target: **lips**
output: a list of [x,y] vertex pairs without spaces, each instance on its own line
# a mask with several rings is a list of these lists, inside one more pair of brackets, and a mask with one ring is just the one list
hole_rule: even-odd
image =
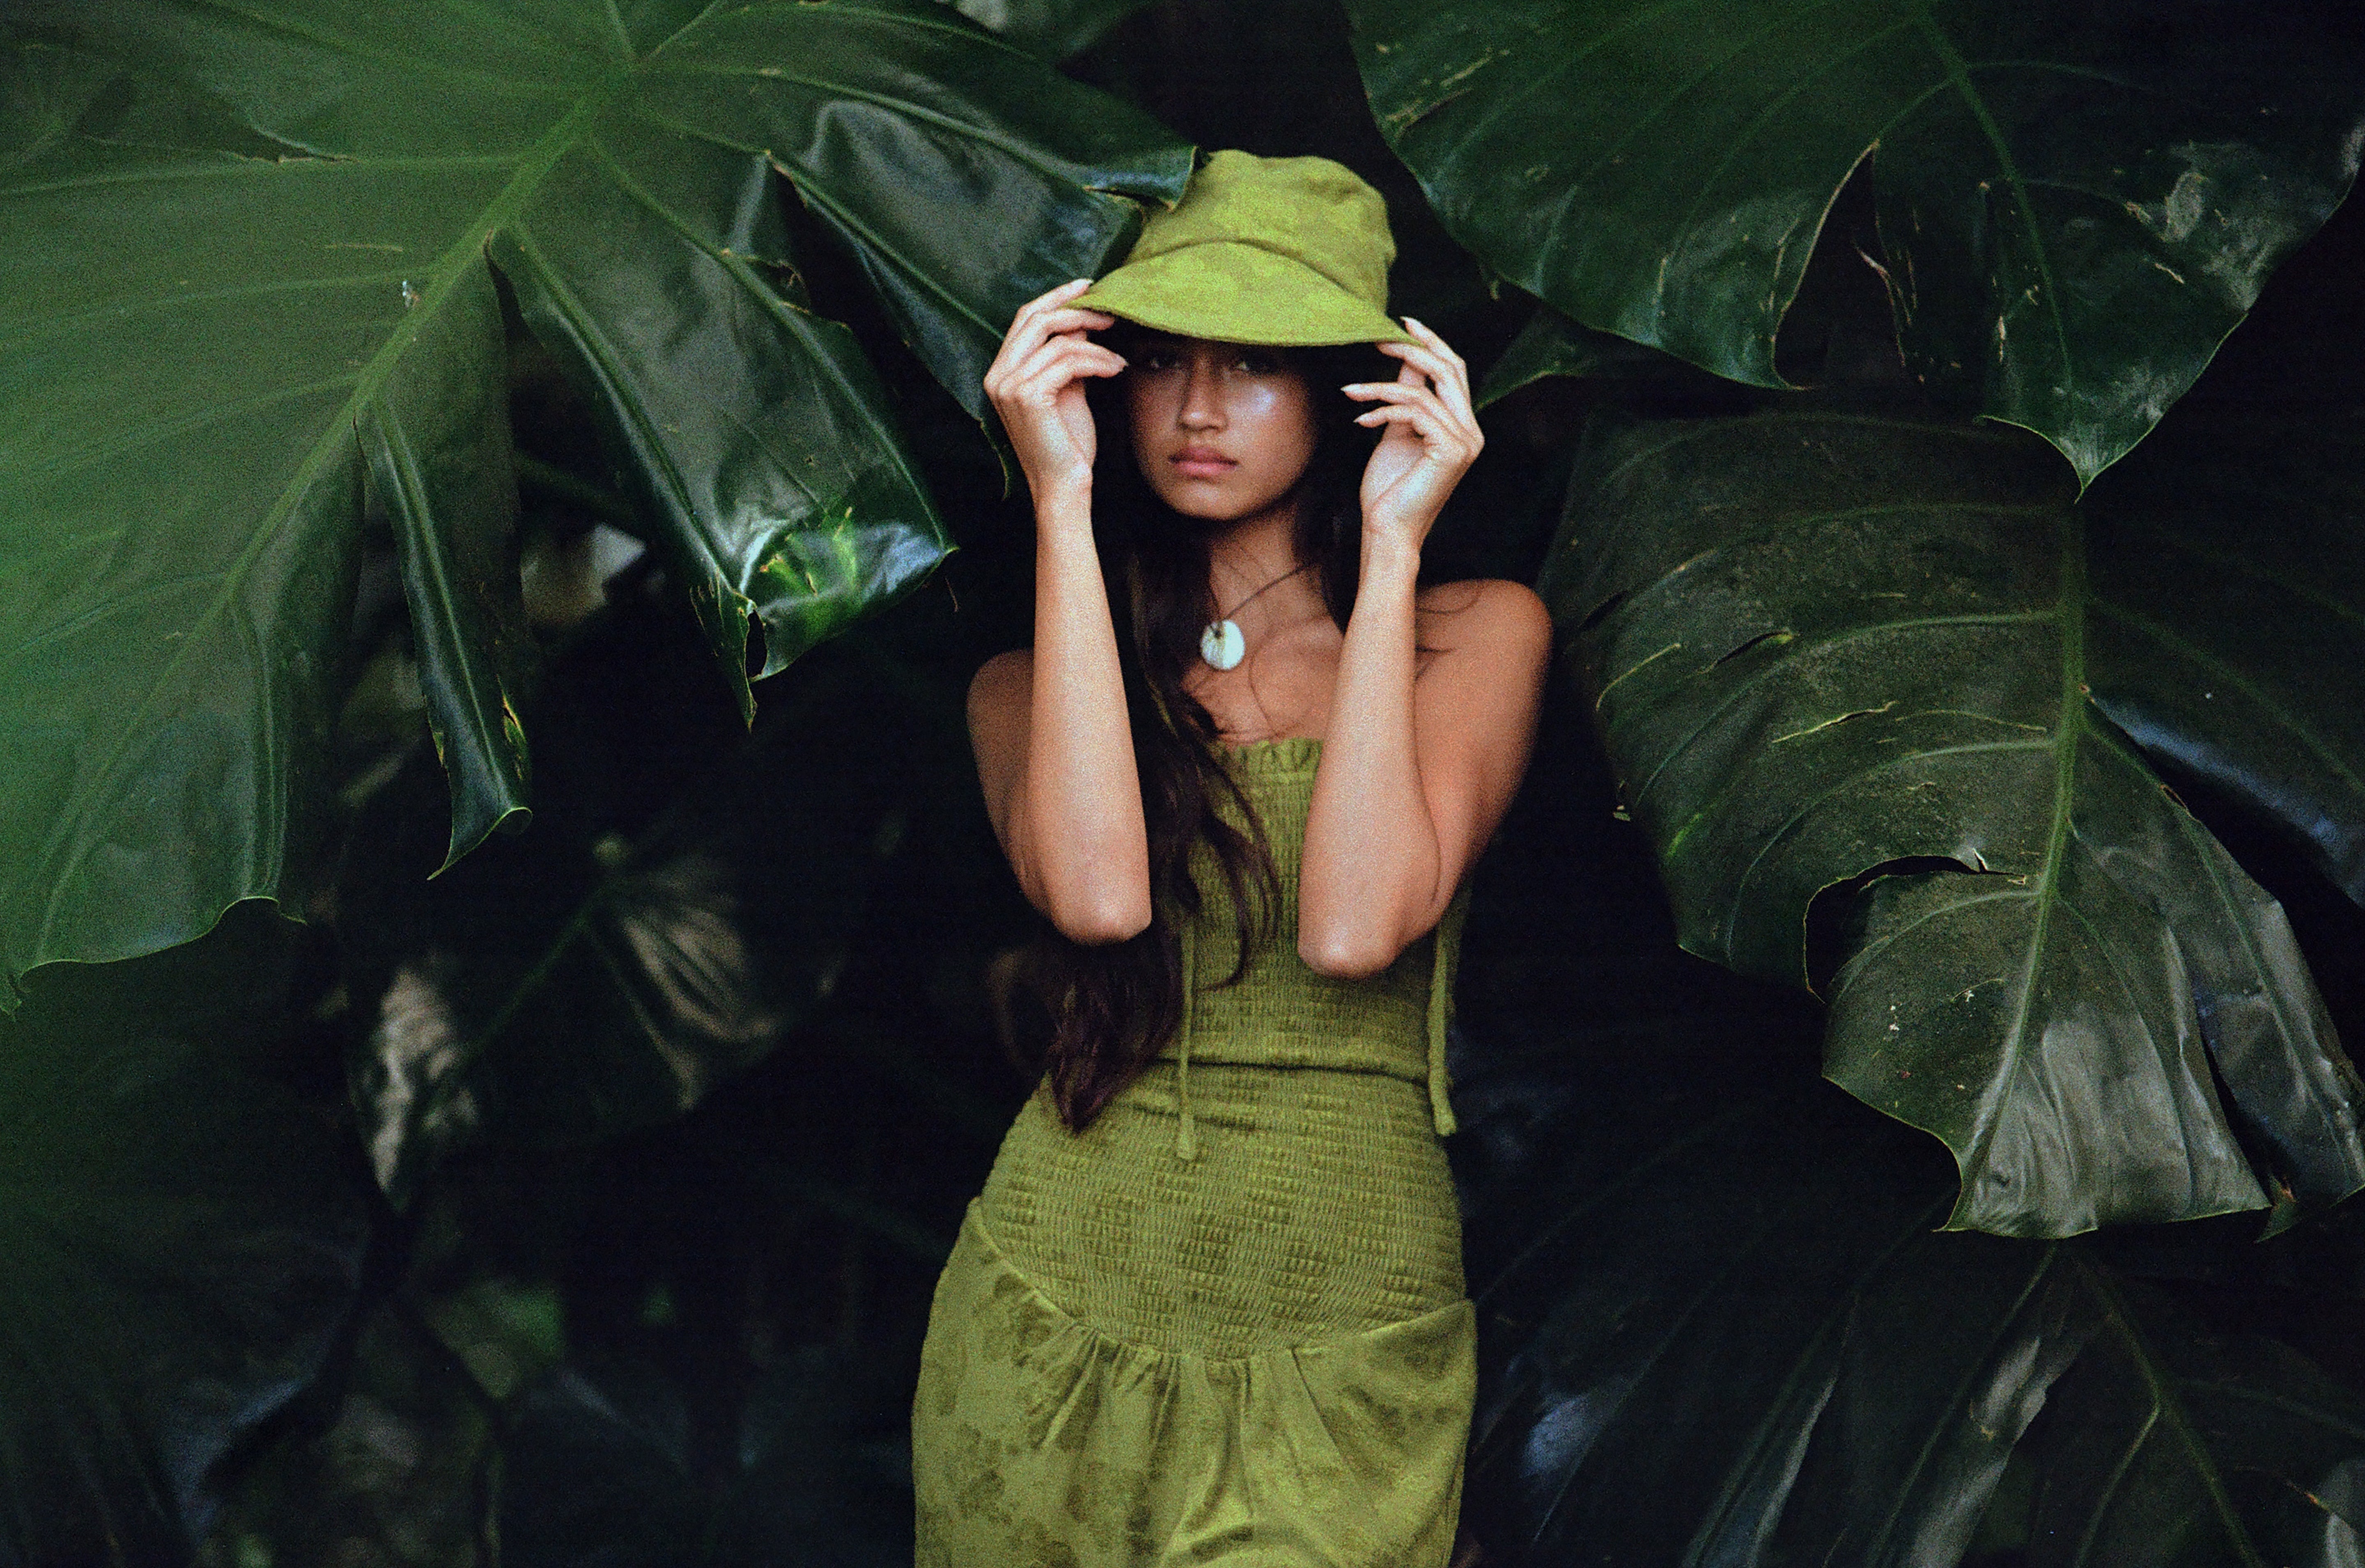
[[1178,474],[1189,478],[1212,479],[1224,477],[1239,466],[1237,461],[1225,457],[1212,447],[1192,446],[1184,449],[1169,460]]

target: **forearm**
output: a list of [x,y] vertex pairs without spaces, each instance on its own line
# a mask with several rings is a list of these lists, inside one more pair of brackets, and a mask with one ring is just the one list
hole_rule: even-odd
[[1418,550],[1392,538],[1366,535],[1358,597],[1344,638],[1325,744],[1308,818],[1301,873],[1298,946],[1307,963],[1326,973],[1358,975],[1377,972],[1433,923],[1442,858],[1419,767],[1414,724]]
[[1092,532],[1089,491],[1059,493],[1038,506],[1036,633],[1026,768],[1013,816],[1022,859],[1034,871],[1030,893],[1064,934],[1085,942],[1122,940],[1146,927],[1151,915],[1144,812],[1113,624]]

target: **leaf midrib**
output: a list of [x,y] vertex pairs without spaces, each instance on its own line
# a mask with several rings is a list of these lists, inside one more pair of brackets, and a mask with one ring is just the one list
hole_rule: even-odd
[[318,277],[259,281],[161,295],[137,300],[113,300],[56,315],[18,318],[7,324],[14,348],[21,348],[27,341],[103,319],[119,321],[185,305],[331,291],[342,288],[369,288],[399,282],[411,274],[398,268],[375,273],[331,274]]
[[2031,256],[2043,286],[2045,307],[2053,328],[2064,384],[2057,390],[2065,402],[2074,399],[2078,372],[2072,359],[2058,290],[2040,225],[2017,162],[1985,99],[1971,83],[1969,68],[1950,36],[1933,16],[1927,0],[1913,0],[1920,22],[1946,70],[1950,81],[1976,119],[1997,161],[1998,167],[2018,211]]
[[2024,1308],[2049,1274],[2059,1250],[2057,1245],[2048,1247],[2011,1305],[1995,1325],[1980,1355],[1971,1361],[1949,1394],[1942,1419],[1933,1423],[1913,1460],[1895,1487],[1889,1510],[1863,1555],[1866,1562],[1879,1562],[1906,1511],[1920,1479],[1931,1464],[1942,1437],[1967,1412],[1969,1391],[2018,1322]]
[[2158,1418],[2180,1444],[2208,1495],[2214,1512],[2247,1568],[2267,1568],[2250,1540],[2226,1492],[2215,1462],[2197,1436],[2168,1374],[2157,1364],[2117,1290],[2090,1260],[2081,1256],[2074,1260],[2102,1310],[2103,1319],[2144,1382]]
[[1977,1112],[1980,1132],[1960,1161],[1965,1174],[1964,1206],[1971,1204],[1970,1172],[1984,1168],[2001,1122],[1996,1109],[2023,1065],[2038,972],[2046,946],[2053,913],[2060,901],[2059,876],[2072,826],[2077,752],[2087,729],[2085,686],[2085,618],[2087,586],[2083,519],[2073,507],[2063,509],[2060,590],[2055,613],[2061,649],[2060,711],[2055,735],[2057,760],[2054,812],[2043,859],[2032,888],[2036,913],[2028,940],[2014,1011],[2003,1038],[2003,1048]]
[[397,156],[359,158],[308,152],[273,160],[224,152],[198,161],[172,162],[28,185],[0,186],[0,195],[11,197],[122,185],[171,181],[191,181],[238,175],[292,175],[312,171],[339,171],[355,168],[415,170],[451,167],[493,167],[516,162],[521,153]]

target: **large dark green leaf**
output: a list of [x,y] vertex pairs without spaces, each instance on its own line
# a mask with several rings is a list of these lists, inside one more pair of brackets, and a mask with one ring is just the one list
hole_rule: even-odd
[[1124,17],[1145,7],[1150,0],[957,0],[957,9],[1014,43],[1051,60],[1062,60],[1085,48]]
[[[0,1029],[0,1563],[27,1568],[69,1563],[169,1563],[185,1559],[207,1514],[202,1487],[212,1466],[311,1380],[354,1295],[366,1219],[331,1127],[276,1088],[182,1040],[135,1034],[101,1041],[68,1020],[74,1049],[62,1049],[48,1017]],[[25,1018],[56,1011],[39,997]]]
[[[2090,698],[2125,646],[2091,638],[2097,578],[2133,583],[2119,547],[2095,556],[2067,473],[2035,442],[1968,429],[1823,415],[1641,427],[1603,441],[1578,477],[1546,589],[1575,644],[1629,806],[1655,843],[1685,946],[1747,973],[1803,980],[1809,907],[1827,890],[1886,869],[1854,903],[1856,929],[1832,989],[1826,1071],[1855,1094],[1943,1139],[1957,1157],[1965,1187],[1950,1223],[2012,1234],[2066,1234],[2113,1221],[2190,1217],[2260,1205],[2264,1195],[2220,1104],[2217,1080],[2263,1143],[2270,1189],[2325,1203],[2365,1185],[2359,1088],[2280,910],[2184,809]],[[2172,624],[2185,605],[2170,595],[2142,609]],[[2333,677],[2315,698],[2335,704],[2347,682]]]
[[1013,307],[1050,284],[1095,270],[1138,225],[1137,205],[1179,195],[1190,152],[1147,120],[925,0],[588,8],[565,0],[411,0],[376,6],[292,0],[243,8],[172,0],[46,0],[10,7],[0,151],[0,1007],[21,972],[57,959],[114,958],[188,939],[240,898],[302,901],[363,505],[374,500],[396,524],[433,722],[454,787],[452,855],[523,809],[525,759],[509,659],[515,588],[504,559],[513,498],[500,394],[504,360],[491,266],[592,396],[677,585],[696,609],[744,710],[746,618],[763,622],[768,671],[920,579],[947,546],[875,380],[843,328],[812,315],[789,258],[773,171],[848,241],[930,367],[975,410],[983,360]]
[[2336,207],[2356,174],[2365,111],[2365,54],[2338,6],[2239,7],[2207,0],[2026,5],[2000,0],[1517,0],[1446,7],[1414,0],[1349,0],[1358,57],[1383,132],[1419,177],[1447,228],[1504,275],[1576,318],[1754,385],[1777,386],[1774,342],[1836,192],[1870,155],[1891,298],[1909,363],[1929,386],[1964,409],[2038,431],[2089,480],[2133,446],[2199,374],[2275,264]]
[[[1976,1542],[2026,1550],[2029,1564],[2343,1564],[2358,1548],[2365,1403],[2281,1344],[2219,1337],[2125,1276],[2090,1240],[2036,1242],[1931,1232],[1947,1207],[1945,1168],[1901,1131],[1833,1094],[1706,1096],[1700,1111],[1642,1119],[1631,1074],[1545,1118],[1524,1159],[1490,1169],[1473,1195],[1481,1213],[1551,1196],[1508,1267],[1476,1282],[1482,1332],[1481,1390],[1464,1518],[1496,1559],[1515,1564],[1761,1568],[1799,1563],[1948,1568]],[[1490,1137],[1486,1103],[1505,1096],[1484,1067],[1471,1075],[1472,1134]],[[2013,1509],[1997,1500],[2008,1465],[2023,1472]]]

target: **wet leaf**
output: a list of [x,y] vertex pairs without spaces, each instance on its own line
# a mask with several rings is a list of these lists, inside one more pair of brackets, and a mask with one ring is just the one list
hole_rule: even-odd
[[[1957,1157],[1965,1187],[1950,1223],[2012,1234],[2063,1235],[2116,1221],[2186,1218],[2262,1205],[2263,1190],[2219,1100],[2218,1081],[2262,1144],[2266,1181],[2323,1204],[2365,1185],[2359,1087],[2279,908],[2186,811],[2094,700],[2124,647],[2089,635],[2113,609],[2092,585],[2125,580],[2117,552],[2094,553],[2068,476],[2039,445],[1996,433],[1880,419],[1815,415],[1641,427],[1604,440],[1580,474],[1546,588],[1583,666],[1628,805],[1654,842],[1686,947],[1749,974],[1803,980],[1809,910],[1830,889],[1855,918],[1831,994],[1825,1070],[1860,1098],[1942,1138]],[[2165,596],[2145,612],[2175,624],[2183,603]]]
[[2237,14],[2213,0],[2030,6],[2003,0],[1867,0],[1844,6],[1793,0],[1527,0],[1446,7],[1404,0],[1350,0],[1357,55],[1383,133],[1418,175],[1448,230],[1503,275],[1578,319],[1755,386],[1778,386],[1774,344],[1837,191],[1861,161],[1871,157],[1887,280],[1902,345],[1914,373],[1955,408],[2039,431],[2089,480],[2131,449],[2196,378],[2281,259],[2321,224],[2349,189],[2365,140],[2365,62],[2346,16],[2333,5]]

